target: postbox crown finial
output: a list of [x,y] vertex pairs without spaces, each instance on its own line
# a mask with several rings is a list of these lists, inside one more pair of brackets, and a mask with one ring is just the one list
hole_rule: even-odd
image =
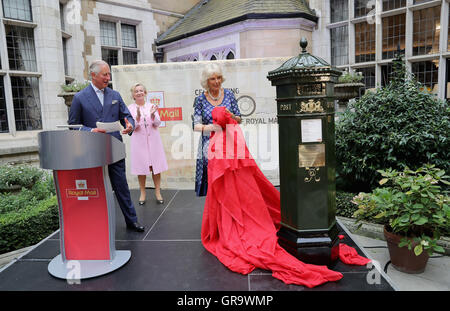
[[300,41],[300,46],[302,49],[302,53],[306,53],[306,48],[308,44],[307,39],[304,37],[302,37]]

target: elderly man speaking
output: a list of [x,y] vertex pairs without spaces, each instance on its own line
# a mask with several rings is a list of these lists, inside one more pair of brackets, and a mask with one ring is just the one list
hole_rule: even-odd
[[[128,109],[119,93],[108,87],[111,75],[109,66],[106,62],[99,60],[92,63],[89,68],[91,79],[91,84],[87,87],[75,95],[71,105],[68,124],[79,124],[84,125],[79,130],[105,133],[105,130],[96,127],[96,121],[107,122],[111,122],[120,121],[125,128],[121,133],[131,135],[134,128],[134,121]],[[145,228],[138,223],[135,209],[130,194],[125,171],[125,160],[123,159],[108,166],[108,170],[112,187],[118,201],[126,222],[127,228],[140,232],[144,232]],[[123,141],[119,131],[109,133],[121,141]]]

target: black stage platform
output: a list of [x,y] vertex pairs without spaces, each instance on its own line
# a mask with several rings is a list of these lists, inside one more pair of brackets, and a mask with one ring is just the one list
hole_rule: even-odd
[[[129,262],[118,270],[106,275],[90,279],[81,280],[80,284],[69,285],[67,281],[52,277],[47,270],[49,262],[60,253],[59,238],[59,230],[38,244],[30,251],[0,272],[0,291],[356,291],[390,291],[394,289],[388,277],[382,272],[379,283],[374,275],[381,272],[372,267],[346,265],[338,260],[330,269],[343,273],[344,278],[337,282],[330,282],[311,289],[302,286],[288,285],[272,277],[270,271],[256,270],[247,276],[230,271],[213,256],[203,248],[200,238],[202,216],[205,199],[196,197],[193,190],[162,190],[165,202],[162,206],[155,203],[154,189],[147,189],[147,203],[143,207],[137,204],[139,194],[137,190],[132,190],[132,196],[134,200],[139,220],[147,228],[144,233],[133,232],[126,229],[123,216],[117,207],[116,250],[131,250],[132,256]],[[349,233],[340,225],[341,234],[345,235],[344,243],[357,249],[359,254],[367,257],[363,250],[349,237]]]

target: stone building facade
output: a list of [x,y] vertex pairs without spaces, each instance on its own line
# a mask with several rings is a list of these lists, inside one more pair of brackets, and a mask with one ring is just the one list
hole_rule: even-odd
[[197,0],[178,1],[146,0],[97,0],[0,0],[0,7],[0,164],[4,163],[37,162],[37,133],[42,130],[51,130],[67,122],[67,108],[64,104],[64,99],[57,96],[62,91],[61,85],[76,81],[88,80],[88,65],[91,61],[102,58],[112,65],[155,62],[155,39],[171,25],[184,16],[183,14],[195,4]]

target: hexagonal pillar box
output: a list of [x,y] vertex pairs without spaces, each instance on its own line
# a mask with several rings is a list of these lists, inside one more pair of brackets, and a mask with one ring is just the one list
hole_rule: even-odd
[[267,77],[276,88],[277,113],[279,126],[279,155],[281,210],[281,228],[278,233],[279,244],[289,252],[304,262],[318,264],[329,264],[337,258],[338,232],[335,216],[336,205],[335,200],[336,193],[335,180],[335,151],[334,86],[341,71],[331,66],[325,61],[306,52],[307,41],[303,37],[300,43],[302,51],[298,56],[290,59],[277,69],[269,72]]

